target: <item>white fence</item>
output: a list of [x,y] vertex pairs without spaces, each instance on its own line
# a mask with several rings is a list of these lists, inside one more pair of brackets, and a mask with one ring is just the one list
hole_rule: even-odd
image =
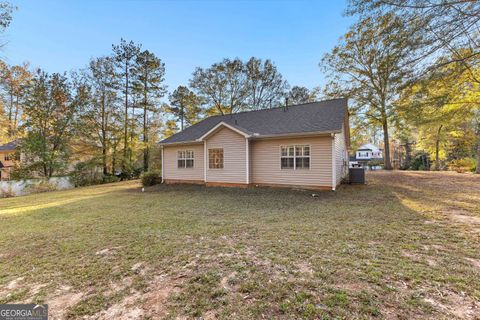
[[75,187],[70,181],[70,177],[53,177],[49,179],[32,179],[20,180],[4,181],[0,181],[0,198],[4,197],[19,196],[26,195],[31,193],[48,191],[68,189]]

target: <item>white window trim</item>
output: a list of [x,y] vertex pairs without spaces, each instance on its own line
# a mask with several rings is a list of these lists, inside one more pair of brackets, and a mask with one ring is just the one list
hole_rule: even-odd
[[207,182],[207,173],[208,161],[207,146],[207,142],[205,139],[204,144],[204,181]]
[[[195,167],[195,154],[193,150],[177,150],[177,169],[194,169]],[[178,164],[179,159],[180,160],[185,160],[185,166],[180,167]],[[187,162],[187,160],[191,160],[193,161],[193,165],[192,167],[188,167],[186,166]],[[185,152],[185,158],[180,158],[179,155],[180,152]],[[191,152],[192,156],[191,158],[187,158],[186,155],[187,152]]]
[[[307,168],[298,168],[298,170],[304,171],[309,170],[311,169],[312,159],[312,149],[310,144],[295,144],[293,145],[281,145],[279,146],[280,164],[280,169],[283,170],[297,170],[296,165],[296,157],[297,159],[296,152],[296,148],[297,146],[301,147],[308,146],[309,148],[309,157],[308,155],[309,161],[309,167]],[[294,147],[293,164],[293,168],[282,168],[281,161],[282,158],[292,158],[291,156],[283,157],[282,154],[282,148],[284,147],[288,148],[290,147]],[[300,156],[305,158],[308,156]]]

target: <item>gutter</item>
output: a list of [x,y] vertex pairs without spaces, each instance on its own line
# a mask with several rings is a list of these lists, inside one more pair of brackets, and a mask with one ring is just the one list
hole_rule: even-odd
[[189,141],[171,142],[163,143],[161,142],[157,144],[160,146],[166,146],[175,145],[192,144],[204,144],[202,143],[204,142],[195,140],[191,140]]

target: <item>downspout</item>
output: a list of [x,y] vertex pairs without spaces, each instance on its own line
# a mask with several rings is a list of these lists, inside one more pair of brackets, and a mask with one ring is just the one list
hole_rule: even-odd
[[161,146],[161,162],[162,172],[161,179],[161,183],[164,183],[164,175],[165,177],[164,170],[164,146]]
[[332,140],[332,162],[332,191],[335,191],[336,189],[336,166],[335,147],[335,133],[333,133],[331,134]]
[[247,187],[250,183],[250,169],[249,158],[250,154],[249,147],[249,142],[248,138],[245,139],[246,143],[246,181]]

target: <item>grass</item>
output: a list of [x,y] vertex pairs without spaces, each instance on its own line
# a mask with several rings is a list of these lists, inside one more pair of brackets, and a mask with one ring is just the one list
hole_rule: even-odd
[[307,191],[256,189],[205,188],[198,186],[155,186],[142,193],[137,182],[120,183],[0,200],[0,303],[47,302],[52,316],[59,318],[159,318],[250,319],[254,318],[307,319],[392,318],[473,319],[480,313],[480,176],[453,173],[377,172],[368,175],[369,184],[365,186],[344,186],[336,192],[322,192],[315,198]]

